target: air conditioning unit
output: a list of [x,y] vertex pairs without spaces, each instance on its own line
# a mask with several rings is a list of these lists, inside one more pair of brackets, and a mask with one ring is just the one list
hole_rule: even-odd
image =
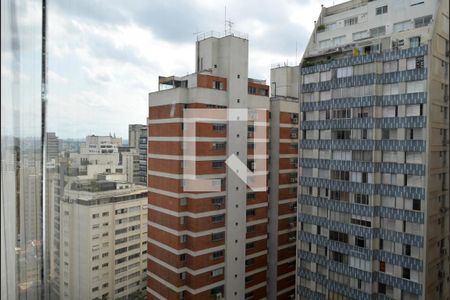
[[249,139],[250,138],[254,137],[254,132],[250,132],[249,130],[248,135]]
[[291,236],[287,239],[290,241],[294,241],[296,238],[296,236]]
[[216,300],[222,300],[223,299],[222,294],[223,293],[217,293],[216,296]]
[[214,205],[216,209],[220,209],[222,205],[218,203],[217,203]]
[[289,227],[291,228],[295,227],[295,222],[289,222]]
[[441,213],[445,213],[447,210],[447,208],[445,207],[441,207],[440,210]]
[[296,177],[291,177],[290,179],[290,183],[296,183],[297,181]]
[[298,124],[298,118],[296,117],[294,117],[291,119],[293,124]]
[[441,256],[442,255],[446,255],[447,253],[447,249],[445,248],[441,248],[440,251]]
[[297,138],[298,136],[297,132],[292,132],[290,135],[291,138]]
[[289,299],[295,299],[295,294],[291,294],[290,296],[289,294]]
[[251,162],[251,168],[254,169],[255,167],[255,162]]

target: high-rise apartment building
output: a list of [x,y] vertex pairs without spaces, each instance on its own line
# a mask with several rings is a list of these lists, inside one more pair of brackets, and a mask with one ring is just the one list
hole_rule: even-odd
[[54,240],[59,242],[59,252],[54,258],[60,259],[56,263],[60,271],[56,274],[59,281],[53,284],[59,288],[59,299],[139,299],[144,297],[146,285],[147,217],[147,191],[145,187],[118,180],[125,175],[111,175],[100,175],[95,179],[81,180],[75,177],[67,178],[67,187],[64,192],[64,197],[59,204],[59,237]]
[[290,299],[295,297],[295,285],[297,226],[297,180],[299,109],[298,99],[299,73],[299,67],[284,66],[271,69],[270,128],[270,170],[269,216],[268,229],[269,236],[268,243],[268,283],[267,287],[268,299]]
[[448,127],[448,83],[449,27],[448,1],[402,1],[394,0],[360,1],[354,0],[327,8],[323,7],[301,64],[300,127],[301,132],[299,165],[300,175],[299,186],[298,297],[303,299],[449,299],[449,262]]
[[[148,204],[148,299],[249,299],[266,298],[268,197],[267,189],[252,191],[225,162],[227,158],[234,155],[252,171],[266,178],[268,171],[258,172],[259,166],[268,166],[268,153],[258,156],[255,149],[268,149],[268,122],[270,105],[269,96],[269,87],[262,81],[248,78],[248,39],[237,34],[218,36],[213,35],[201,37],[196,44],[196,73],[181,77],[159,77],[160,90],[149,94]],[[227,115],[227,109],[263,109],[263,112],[250,113],[256,122],[244,115],[240,122],[214,119],[214,115]],[[209,114],[203,115],[203,120],[197,122],[193,137],[184,135],[194,125],[182,122],[190,109],[211,109],[211,119],[207,118]],[[200,180],[212,180],[215,191],[191,191],[193,174]],[[197,172],[184,175],[184,171],[194,165]],[[263,138],[257,137],[263,132]],[[195,146],[196,152],[190,151]]]

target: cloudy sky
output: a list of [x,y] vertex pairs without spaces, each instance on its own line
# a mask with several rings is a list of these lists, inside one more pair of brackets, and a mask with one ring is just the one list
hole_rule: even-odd
[[[320,0],[179,0],[111,0],[107,1],[89,0],[48,0],[49,14],[49,130],[54,131],[61,137],[83,137],[88,134],[103,135],[113,133],[126,139],[128,123],[146,123],[148,93],[157,89],[157,75],[183,75],[194,72],[194,49],[197,32],[220,31],[224,30],[224,14],[226,5],[227,16],[234,24],[232,29],[249,34],[249,77],[269,80],[270,65],[287,62],[293,64],[300,59],[322,4],[328,6],[344,1]],[[28,5],[29,14],[34,14],[35,5]]]

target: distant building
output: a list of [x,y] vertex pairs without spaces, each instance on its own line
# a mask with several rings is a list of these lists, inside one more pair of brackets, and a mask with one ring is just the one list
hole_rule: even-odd
[[330,7],[323,7],[301,63],[301,124],[299,188],[298,297],[304,299],[449,299],[449,72],[449,4],[448,0],[412,1],[385,0],[373,1],[354,0]]
[[148,148],[147,141],[148,131],[146,125],[136,124],[130,124],[129,127],[129,138],[128,136],[129,147],[136,149],[138,156],[138,170],[136,174],[133,182],[138,184],[147,185],[147,146]]
[[58,157],[60,150],[60,141],[54,132],[48,132],[47,134],[46,132],[47,146],[47,162],[52,161],[50,160],[55,159]]
[[73,179],[68,182],[69,186],[65,189],[63,200],[60,205],[59,267],[60,265],[59,295],[61,299],[144,299],[146,285],[147,251],[147,212],[146,208],[147,196],[147,188],[118,180],[125,177],[121,174],[113,175],[99,175],[97,179],[81,180]]
[[270,109],[271,113],[270,124],[270,182],[268,228],[269,237],[268,242],[268,278],[267,283],[268,299],[289,299],[295,297],[296,265],[297,217],[297,178],[299,111],[298,95],[299,75],[299,66],[290,67],[286,66],[271,69],[271,88]]

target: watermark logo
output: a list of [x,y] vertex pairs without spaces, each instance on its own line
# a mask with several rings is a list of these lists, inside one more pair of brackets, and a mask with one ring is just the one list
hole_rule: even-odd
[[[236,175],[253,191],[267,191],[268,133],[268,111],[264,109],[251,110],[247,109],[190,109],[183,109],[183,191],[188,192],[218,192],[224,189],[226,184],[226,177],[220,178],[214,174],[207,174],[211,163],[213,168],[229,168],[225,174],[232,172]],[[247,136],[230,137],[231,128],[236,128],[245,125]],[[247,154],[237,151],[238,148],[242,149],[242,143],[245,143]],[[224,152],[226,159],[222,156],[216,156],[220,151]],[[209,130],[213,126],[213,133]]]

